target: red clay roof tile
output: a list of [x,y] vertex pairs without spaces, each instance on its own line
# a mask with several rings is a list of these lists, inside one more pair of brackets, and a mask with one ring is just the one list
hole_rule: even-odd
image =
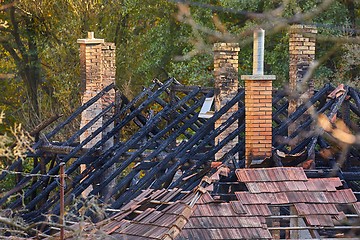
[[249,192],[254,193],[260,193],[261,191],[259,187],[260,184],[256,182],[249,182],[247,183],[246,184],[247,189],[248,187]]
[[351,189],[342,189],[344,190],[339,190],[343,195],[347,202],[352,203],[357,202],[357,198],[356,197],[352,191]]
[[[337,204],[357,202],[355,196],[350,189],[336,190],[342,185],[339,178],[319,179],[307,179],[304,171],[301,167],[293,168],[279,167],[277,168],[242,169],[235,170],[239,181],[244,182],[249,191],[234,192],[238,201],[224,202],[216,202],[208,192],[204,193],[192,209],[184,201],[189,202],[193,197],[189,195],[182,202],[172,203],[161,211],[149,208],[136,217],[131,221],[122,219],[129,214],[125,210],[109,223],[103,226],[103,230],[114,236],[124,239],[141,239],[145,237],[156,239],[164,236],[175,226],[174,237],[183,226],[183,230],[176,239],[241,239],[272,238],[266,224],[268,220],[267,216],[273,215],[269,207],[293,204],[299,216],[303,216],[308,226],[333,226],[335,222],[346,218],[345,214],[337,209]],[[177,189],[170,191],[166,190],[148,191],[141,194],[143,199],[139,198],[126,205],[127,209],[137,209],[142,205],[152,199],[163,201],[169,201],[181,191]],[[356,212],[360,215],[360,203],[353,203]]]
[[158,213],[157,214],[154,208],[148,208],[132,220],[136,221],[140,221],[148,216],[152,213],[155,212],[156,216]]
[[320,192],[315,192],[309,193],[311,192],[306,192],[306,194],[308,198],[308,202],[311,203],[326,203],[328,202],[326,197],[324,193],[319,191]]
[[237,215],[236,213],[232,211],[232,208],[229,203],[215,203],[211,204],[208,204],[196,205],[196,207],[193,213],[193,216],[228,216]]
[[271,215],[271,211],[270,210],[266,204],[250,204],[248,205],[244,205],[245,208],[247,213],[252,216],[269,216]]
[[279,167],[275,168],[269,168],[247,169],[237,169],[236,172],[239,181],[244,182],[256,182],[279,181],[304,181],[308,180],[302,168],[298,167]]
[[273,203],[274,199],[275,198],[273,193],[260,193],[256,194],[257,198],[260,199],[262,204],[269,204]]
[[120,234],[116,233],[117,234],[112,234],[110,239],[119,239],[134,240],[149,240],[149,238],[148,237],[136,236],[128,235],[124,234]]
[[277,204],[288,204],[289,202],[289,200],[286,194],[287,193],[281,192],[277,193],[274,193],[274,194]]
[[265,230],[259,231],[259,229],[254,228],[254,230],[252,230],[248,228],[244,228],[242,229],[226,229],[228,230],[220,229],[184,229],[181,234],[181,235],[178,239],[255,239],[259,238],[264,239],[270,239],[271,237],[270,233]]
[[340,211],[339,214],[335,215],[335,219],[338,221],[342,221],[348,218],[346,217],[345,213],[342,211]]
[[306,202],[307,201],[302,198],[302,193],[296,192],[285,192],[287,198],[290,203]]
[[306,203],[308,204],[302,203],[298,203],[294,205],[299,215],[335,215],[339,214],[339,212],[334,204],[312,204]]
[[186,219],[184,217],[172,214],[165,213],[160,217],[161,216],[157,217],[159,218],[153,219],[151,223],[155,224],[156,225],[165,227],[171,225],[176,222],[179,218],[184,218],[185,221]]
[[214,200],[209,193],[210,192],[207,192],[203,194],[202,195],[198,201],[197,204],[204,204],[214,202]]
[[238,200],[243,204],[259,204],[263,202],[259,199],[258,198],[257,194],[252,194],[248,192],[235,192],[235,194]]
[[326,185],[329,186],[331,186],[335,188],[340,187],[343,185],[341,181],[338,177],[335,177],[331,178],[321,179],[327,183]]
[[302,203],[298,203],[294,204],[294,206],[299,216],[301,216],[308,215],[309,213],[309,211],[308,204]]
[[306,187],[308,191],[318,191],[317,186],[316,187],[314,179],[309,179],[305,184]]
[[268,182],[264,183],[267,184],[269,191],[270,192],[281,192],[282,182]]
[[318,219],[315,215],[307,215],[306,214],[305,219],[308,224],[308,225],[315,226],[320,226],[320,223]]
[[[271,187],[276,186],[276,184],[271,182],[259,182],[255,184],[259,185],[258,186],[259,192],[265,193],[269,193],[274,192],[279,189],[277,188],[273,188]],[[246,186],[248,185],[247,183]]]
[[185,227],[186,229],[201,228],[232,228],[245,227],[258,228],[262,227],[262,225],[258,217],[250,216],[239,217],[235,216],[229,216],[231,217],[223,216],[210,216],[206,217],[198,216],[194,216],[192,217],[191,217],[188,223]]
[[356,202],[356,198],[351,189],[343,189],[332,192],[324,192],[325,195],[328,200],[328,202],[333,203],[351,203]]
[[357,214],[360,215],[360,202],[355,202],[357,203],[353,203],[353,206]]
[[245,171],[242,169],[237,169],[235,172],[237,177],[240,182],[249,182],[250,179],[248,175],[247,176],[247,171]]
[[240,201],[230,201],[230,206],[231,206],[233,211],[237,214],[242,215],[242,214],[246,214],[246,211],[244,207],[241,203]]

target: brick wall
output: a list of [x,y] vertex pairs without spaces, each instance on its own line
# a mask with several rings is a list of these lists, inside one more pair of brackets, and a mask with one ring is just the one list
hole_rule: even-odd
[[[80,44],[80,63],[81,85],[83,94],[82,99],[82,105],[99,93],[102,89],[115,81],[115,74],[116,70],[115,59],[115,44],[111,43],[105,43],[103,39],[95,39],[93,33],[89,33],[87,39],[78,39],[78,43]],[[90,121],[106,107],[110,103],[115,101],[115,90],[111,90],[95,103],[82,112],[80,128],[82,127]],[[80,136],[80,142],[83,141],[97,129],[102,126],[104,122],[112,116],[113,112],[109,111],[86,131]],[[99,134],[84,146],[86,148],[90,148],[96,144],[102,137],[104,135],[113,128],[113,124],[110,124],[103,132]],[[113,146],[113,140],[111,137],[103,146],[103,151]],[[89,187],[82,195],[86,197],[91,190]],[[83,164],[81,168],[81,172],[87,167]],[[104,189],[104,195],[108,189]],[[110,188],[113,184],[108,184]]]
[[[220,109],[238,93],[238,89],[239,85],[238,80],[238,55],[240,48],[237,43],[215,43],[213,48],[214,56],[214,66],[215,88],[215,100],[214,98],[215,111],[218,111]],[[238,138],[236,138],[230,142],[219,151],[215,156],[215,160],[219,160],[221,157],[238,143]],[[219,127],[222,123],[226,121],[232,114],[238,110],[237,104],[231,108],[219,119],[215,123],[215,128]],[[238,127],[237,120],[215,139],[215,144],[217,144]]]
[[266,157],[270,157],[272,152],[272,82],[276,77],[272,75],[245,75],[240,77],[245,81],[245,155],[246,167],[250,167],[253,160],[262,160]]
[[[83,93],[81,101],[83,105],[84,104],[101,91],[102,80],[101,76],[102,62],[100,61],[101,57],[101,41],[98,43],[80,43],[80,66],[81,82],[81,86]],[[82,112],[80,128],[87,124],[96,115],[101,112],[102,106],[101,98],[95,103],[91,106]],[[93,132],[98,128],[102,126],[102,120],[101,118],[80,136],[80,143],[85,139]],[[92,147],[95,143],[101,139],[101,134],[99,134],[84,146],[86,148]]]
[[[315,58],[315,50],[316,40],[315,35],[317,31],[316,27],[312,26],[304,25],[294,25],[290,27],[289,38],[289,56],[290,60],[289,67],[289,88],[290,90],[289,105],[288,109],[289,115],[295,111],[298,106],[305,102],[313,95],[314,89],[314,85],[312,77],[305,82],[304,78],[311,63]],[[297,127],[297,125],[301,122],[301,118],[296,125],[296,123],[289,126],[289,136]]]
[[[101,89],[115,82],[116,67],[115,56],[115,52],[116,48],[114,43],[103,43],[101,47],[102,47],[102,71],[101,69],[102,77],[102,87]],[[115,91],[112,89],[101,98],[103,110],[108,104],[115,102]],[[103,146],[103,151],[113,146],[114,140],[115,139],[111,138]],[[114,112],[109,110],[104,116],[102,120],[104,122],[110,119]],[[107,127],[103,133],[103,135],[115,127],[113,123]]]

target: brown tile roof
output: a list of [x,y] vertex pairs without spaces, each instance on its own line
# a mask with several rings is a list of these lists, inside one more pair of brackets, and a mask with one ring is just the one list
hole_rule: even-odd
[[[200,199],[200,201],[195,205],[193,213],[190,218],[188,223],[184,227],[179,235],[176,239],[180,240],[181,239],[271,239],[271,234],[266,228],[264,214],[270,212],[266,205],[260,205],[254,204],[243,206],[239,201],[225,202],[214,201],[208,193],[205,193]],[[207,202],[203,201],[202,198],[207,198]],[[252,216],[248,216],[249,212],[253,213]]]
[[[218,181],[219,176],[229,172],[219,173],[224,170],[219,168],[219,172],[211,177],[202,180],[208,184],[199,186],[194,192],[184,195],[180,189],[166,190],[155,190],[149,189],[144,191],[137,197],[120,209],[119,213],[95,226],[108,237],[120,239],[175,239],[179,240],[186,239],[273,239],[277,226],[281,228],[285,222],[279,214],[304,219],[305,228],[333,228],[348,220],[344,211],[350,211],[353,216],[357,214],[360,220],[360,204],[350,189],[337,189],[342,187],[342,183],[338,178],[318,179],[308,179],[302,168],[290,167],[277,167],[279,168],[247,169],[237,169],[236,173],[239,182],[244,183],[248,190],[234,192],[237,200],[226,202],[212,197],[205,187],[213,181]],[[279,209],[284,206],[289,212],[285,213]],[[287,227],[291,228],[289,218],[287,218]]]
[[[290,206],[294,206],[298,215],[304,218],[309,226],[333,226],[340,219],[344,219],[344,213],[338,209],[338,205],[345,204],[353,204],[355,209],[359,207],[355,196],[351,189],[336,189],[343,186],[339,178],[317,179],[308,179],[305,174],[303,168],[289,167],[280,167],[276,168],[244,169],[237,169],[236,172],[239,181],[244,182],[249,192],[236,192],[237,199],[245,206],[249,206],[254,203],[257,206],[272,206],[277,205]],[[271,215],[273,213],[257,211],[251,208],[246,210],[249,216],[259,216],[259,214],[263,216]]]
[[[114,216],[98,224],[99,228],[108,235],[120,239],[162,239],[167,236],[171,238],[175,237],[186,223],[192,212],[191,207],[185,202],[180,200],[180,201],[169,202],[180,193],[180,189],[170,190],[165,189],[156,191],[149,189],[136,198],[121,209],[122,211]],[[129,215],[133,215],[137,214],[136,218]],[[148,206],[143,210],[141,209],[145,206]],[[192,192],[191,195],[195,195]]]

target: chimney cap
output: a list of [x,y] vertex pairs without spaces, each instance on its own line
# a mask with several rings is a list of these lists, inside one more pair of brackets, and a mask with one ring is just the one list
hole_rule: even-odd
[[238,43],[233,42],[229,43],[223,42],[217,42],[219,43],[214,43],[213,47],[213,51],[230,52],[239,52],[240,50],[240,44]]
[[79,39],[78,38],[77,43],[82,44],[99,44],[104,43],[104,39],[98,39],[94,37],[94,32],[88,32],[87,37],[86,39]]
[[260,75],[241,75],[241,80],[254,80],[258,81],[265,80],[263,81],[272,80],[276,80],[276,75],[262,75],[258,74]]

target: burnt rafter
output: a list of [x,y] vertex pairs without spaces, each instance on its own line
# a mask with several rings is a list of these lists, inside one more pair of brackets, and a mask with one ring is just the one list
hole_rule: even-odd
[[[244,166],[245,141],[243,135],[245,127],[244,89],[239,89],[238,94],[219,110],[209,119],[198,119],[198,113],[206,97],[214,94],[210,88],[190,87],[182,85],[173,78],[163,83],[157,80],[130,101],[119,93],[121,103],[109,103],[86,124],[66,140],[60,143],[55,142],[58,133],[71,123],[86,109],[95,103],[115,86],[110,85],[82,106],[33,145],[35,153],[29,153],[29,157],[42,157],[48,170],[46,174],[36,179],[25,176],[10,193],[4,194],[0,200],[0,206],[21,209],[24,202],[26,209],[23,216],[28,221],[38,221],[41,215],[46,213],[59,214],[58,182],[49,176],[59,174],[59,162],[66,162],[67,183],[65,190],[66,204],[70,204],[74,199],[80,198],[86,188],[92,187],[90,194],[99,196],[102,201],[108,201],[112,208],[119,208],[148,188],[180,188],[190,190],[199,183],[202,177],[212,171],[211,162],[215,160],[215,154],[223,149],[230,142],[238,137],[238,143],[232,147],[218,160],[232,168],[240,168]],[[304,129],[314,129],[314,115],[324,114],[332,121],[341,120],[347,125],[349,132],[356,133],[360,119],[360,100],[358,91],[350,87],[345,87],[345,92],[330,98],[328,94],[336,88],[328,84],[316,92],[308,102],[301,105],[289,116],[287,110],[288,106],[287,93],[282,90],[273,91],[273,150],[279,150],[284,154],[272,159],[266,159],[263,166],[294,166],[313,159],[315,166],[320,166],[321,170],[314,169],[308,172],[309,177],[331,177],[333,165],[341,155],[341,146],[337,146],[329,134],[323,131],[313,130],[304,133]],[[359,186],[350,182],[359,180],[360,176],[355,171],[360,165],[359,145],[352,145],[346,153],[345,162],[340,168],[339,175],[345,181],[350,181],[349,186]],[[107,119],[84,140],[78,144],[79,136],[92,127],[99,119],[111,113],[111,117]],[[234,105],[238,106],[237,110],[230,115],[228,119],[215,126],[215,122]],[[214,145],[215,139],[233,124],[237,121],[238,127]],[[87,147],[87,143],[103,132],[108,126],[113,126],[93,146]],[[112,181],[116,182],[107,196],[102,196],[101,190]],[[107,141],[120,134],[121,138],[109,148],[103,148]],[[288,126],[301,119],[297,128],[287,137]],[[300,135],[305,136],[296,146],[289,148],[291,141]],[[13,196],[12,201],[8,201],[10,196],[21,189],[25,190],[23,195]],[[36,166],[30,173],[34,174],[40,173],[40,166]],[[11,171],[17,168],[18,161],[7,168]],[[114,171],[105,175],[107,169],[116,165]],[[0,181],[8,177],[4,171],[0,177]],[[86,168],[80,172],[80,164],[86,164]],[[311,109],[314,114],[303,117]],[[292,161],[291,156],[301,156]]]
[[[133,119],[143,109],[154,100],[149,98],[142,102],[136,110],[131,112],[118,124],[109,132],[98,142],[84,155],[78,159],[75,163],[66,170],[66,174],[70,174],[76,170],[82,162],[82,158],[88,156],[94,152],[104,144],[111,137]],[[97,161],[100,162],[105,158],[101,157],[94,162],[81,174],[82,178],[86,178],[88,173],[94,169],[93,167]],[[168,87],[171,83],[173,79],[169,79],[163,88],[159,88],[153,95],[154,98],[158,96],[162,93],[164,88]],[[53,183],[47,187],[49,188],[43,190],[41,194],[38,195],[37,198],[41,199],[41,195],[47,193],[52,190],[56,187],[56,183]],[[28,205],[30,209],[34,207],[38,201],[35,197],[35,199],[31,201]],[[102,127],[95,131],[92,135],[97,135],[98,130],[103,131],[104,125]],[[110,154],[109,151],[115,149],[115,147],[111,147],[104,155]],[[71,155],[66,157],[63,161],[68,161],[72,157]],[[42,208],[46,208],[50,207],[50,203],[42,206]],[[113,116],[108,122],[112,122],[115,120]],[[121,146],[121,143],[116,144]],[[85,190],[82,186],[81,189]]]

